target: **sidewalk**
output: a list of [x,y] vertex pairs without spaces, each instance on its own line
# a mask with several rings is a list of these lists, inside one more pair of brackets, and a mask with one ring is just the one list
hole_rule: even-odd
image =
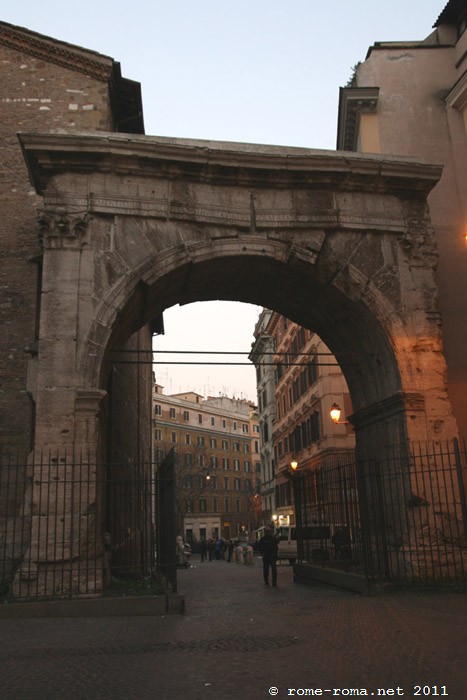
[[86,699],[217,700],[256,700],[291,697],[288,687],[298,690],[294,696],[334,697],[377,696],[380,688],[390,697],[416,697],[414,686],[427,686],[418,697],[447,695],[452,700],[467,699],[467,596],[451,594],[394,594],[370,598],[331,588],[293,584],[291,566],[280,565],[278,588],[263,586],[259,558],[253,567],[219,561],[200,563],[195,557],[192,568],[179,571],[179,589],[186,597],[186,614],[160,617],[136,617],[12,620],[0,620],[0,699],[5,700],[72,698]]

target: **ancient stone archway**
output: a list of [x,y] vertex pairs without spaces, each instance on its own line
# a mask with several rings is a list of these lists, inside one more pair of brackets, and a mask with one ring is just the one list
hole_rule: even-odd
[[440,176],[440,168],[405,160],[299,149],[114,135],[21,135],[22,146],[34,186],[43,199],[41,229],[44,251],[39,352],[31,362],[31,390],[36,402],[36,445],[41,448],[83,448],[94,454],[99,440],[97,415],[105,390],[110,352],[135,331],[173,304],[212,299],[247,301],[272,308],[319,333],[341,363],[352,397],[358,451],[362,452],[383,444],[401,444],[407,439],[442,439],[455,433],[446,386],[434,272],[436,251],[425,198]]
[[[440,176],[440,169],[412,161],[298,149],[109,135],[25,135],[20,138],[35,188],[44,198],[41,227],[44,252],[39,355],[34,361],[37,384],[32,388],[37,404],[36,440],[40,446],[84,442],[76,433],[83,397],[99,399],[104,388],[105,357],[115,339],[135,330],[172,304],[218,298],[251,302],[268,306],[317,331],[341,360],[352,396],[358,436],[377,425],[389,442],[402,431],[412,438],[452,436],[454,429],[446,389],[434,271],[436,252],[425,197]],[[64,415],[70,427],[65,439],[60,438]],[[350,349],[356,352],[351,366],[344,360]],[[92,447],[94,435],[84,441]]]

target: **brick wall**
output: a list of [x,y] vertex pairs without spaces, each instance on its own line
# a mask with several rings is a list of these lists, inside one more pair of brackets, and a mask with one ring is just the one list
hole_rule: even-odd
[[36,217],[42,202],[31,187],[17,136],[18,132],[83,131],[114,131],[110,95],[110,86],[114,62],[110,58],[51,40],[0,22],[0,213],[0,450],[9,447],[27,451],[31,443],[33,424],[33,403],[27,391],[28,353],[24,348],[33,348],[37,329],[36,304],[40,255]]

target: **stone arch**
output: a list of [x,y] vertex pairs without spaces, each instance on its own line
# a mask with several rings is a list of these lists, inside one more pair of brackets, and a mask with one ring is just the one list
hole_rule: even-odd
[[[51,368],[66,364],[68,375],[62,382],[68,416],[73,423],[73,400],[95,394],[97,401],[103,388],[106,355],[116,342],[172,304],[218,298],[252,302],[273,308],[320,334],[341,363],[352,395],[357,433],[371,425],[386,425],[375,440],[399,440],[408,429],[412,437],[428,437],[434,425],[443,436],[455,432],[446,391],[434,272],[436,250],[425,197],[440,176],[440,168],[407,160],[297,149],[114,135],[63,135],[21,136],[24,151],[36,190],[45,198],[41,227],[48,310],[44,306],[37,386],[46,387],[57,379]],[[39,422],[50,404],[51,392],[44,393],[43,411],[37,390]],[[60,313],[64,337],[55,342]],[[70,319],[63,311],[67,300],[73,300]],[[350,350],[357,349],[352,366],[346,360]],[[430,367],[430,387],[422,374]]]
[[[309,313],[299,311],[313,291],[319,294],[320,285],[316,283],[316,289],[306,290],[303,280],[313,277],[313,265],[305,248],[295,247],[292,254],[289,246],[280,241],[265,244],[264,240],[249,239],[232,241],[227,252],[224,243],[213,242],[198,247],[170,250],[158,259],[148,261],[131,275],[131,281],[126,277],[104,298],[91,328],[86,346],[96,348],[94,353],[83,356],[83,385],[91,387],[103,382],[101,374],[106,350],[112,343],[112,330],[122,325],[133,329],[150,321],[151,316],[176,303],[186,303],[217,298],[273,306],[298,322],[320,330],[332,347],[342,354],[344,370],[352,377],[345,347],[352,344],[351,333],[355,333],[355,320],[350,316],[349,328],[342,338],[335,338],[336,334],[325,329],[325,323],[313,309],[317,300],[308,300]],[[336,285],[332,296],[336,297],[333,310],[326,313],[338,321],[337,313],[349,317],[350,304],[355,306],[354,315],[365,316],[369,328],[373,328],[373,337],[379,346],[379,351],[354,351],[353,355],[377,355],[380,363],[384,360],[392,362],[389,374],[392,385],[385,390],[394,392],[401,389],[398,367],[391,347],[385,347],[390,321],[395,312],[366,279],[365,304],[359,298],[351,299]],[[137,320],[131,315],[132,299],[137,296],[140,285],[145,285],[146,308],[143,313],[138,309]],[[355,270],[349,265],[349,285],[360,289],[362,281]],[[248,291],[239,279],[240,275],[246,275],[255,280]],[[200,286],[203,266],[209,266],[209,275],[204,276],[204,286]],[[197,279],[194,289],[190,289],[190,279]],[[383,328],[378,318],[387,320],[387,325]],[[356,401],[357,406],[366,404],[363,398]],[[280,288],[279,296],[272,294],[274,288]],[[290,305],[291,298],[297,310],[292,311]],[[287,279],[290,287],[285,296],[283,290],[287,288]],[[378,310],[378,315],[374,313],[373,307]],[[322,307],[327,306],[323,298]],[[234,283],[237,277],[237,289]]]
[[[20,136],[33,185],[44,200],[39,227],[44,251],[41,317],[38,355],[31,360],[31,391],[37,403],[36,447],[56,450],[60,473],[57,478],[64,492],[71,479],[58,454],[85,448],[90,455],[97,455],[99,405],[105,393],[110,352],[169,306],[216,298],[254,303],[272,308],[321,335],[343,368],[352,398],[358,451],[363,455],[382,445],[402,446],[407,439],[435,439],[456,433],[448,399],[434,271],[437,256],[425,198],[442,172],[435,166],[385,157],[239,144],[228,144],[110,134],[52,134]],[[101,552],[100,493],[88,494],[70,520],[91,513],[88,540]],[[42,543],[38,538],[29,560],[40,561]],[[64,540],[73,530],[71,520],[64,529]],[[41,490],[40,472],[34,484]]]

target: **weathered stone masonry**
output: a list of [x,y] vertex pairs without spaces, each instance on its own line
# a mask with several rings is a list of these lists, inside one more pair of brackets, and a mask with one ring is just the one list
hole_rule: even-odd
[[[0,173],[0,326],[3,330],[0,339],[0,448],[17,448],[24,452],[30,448],[33,425],[33,407],[28,391],[28,359],[36,350],[38,323],[37,291],[40,284],[41,250],[36,217],[41,203],[30,184],[17,136],[18,132],[85,131],[118,131],[118,121],[125,119],[125,131],[143,132],[141,110],[139,84],[122,79],[119,64],[106,56],[61,42],[0,22],[0,63],[2,79],[0,85],[0,146],[1,152]],[[129,108],[134,109],[133,120],[128,120]]]

